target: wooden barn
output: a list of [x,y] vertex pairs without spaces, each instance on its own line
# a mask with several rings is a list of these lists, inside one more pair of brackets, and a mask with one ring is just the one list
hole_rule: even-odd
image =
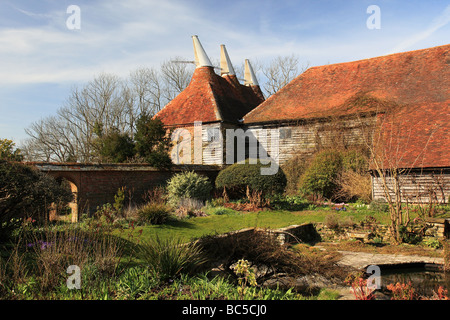
[[395,54],[351,62],[328,65],[310,68],[245,116],[243,123],[247,128],[260,129],[277,127],[280,131],[279,152],[279,159],[281,163],[294,155],[303,154],[307,156],[324,146],[346,147],[359,145],[369,147],[376,157],[372,165],[372,187],[374,199],[384,198],[383,175],[391,190],[396,189],[391,176],[395,171],[400,175],[399,182],[402,193],[402,200],[414,202],[429,201],[430,197],[439,202],[448,202],[450,193],[450,44],[426,49]]
[[[328,146],[347,148],[360,146],[370,149],[376,160],[371,164],[373,199],[380,199],[386,197],[381,186],[385,181],[393,191],[399,185],[402,190],[402,200],[414,202],[429,201],[448,202],[450,195],[450,123],[450,45],[394,54],[357,61],[311,67],[265,101],[250,65],[246,64],[246,77],[244,85],[238,82],[224,45],[221,52],[221,75],[217,74],[198,40],[194,35],[194,47],[197,66],[189,86],[156,115],[178,136],[173,152],[178,163],[211,164],[229,164],[225,161],[228,145],[225,140],[225,129],[243,129],[247,138],[254,137],[259,141],[275,135],[276,149],[271,148],[271,157],[281,165],[295,155],[307,157]],[[394,173],[400,177],[395,184],[391,178]]]

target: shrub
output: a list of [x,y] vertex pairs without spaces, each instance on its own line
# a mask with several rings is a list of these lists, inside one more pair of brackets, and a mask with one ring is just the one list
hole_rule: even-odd
[[372,195],[370,174],[368,172],[369,167],[368,164],[368,158],[365,154],[364,150],[358,150],[354,149],[352,150],[348,150],[342,153],[342,170],[338,175],[337,183],[339,187],[336,196],[343,199],[351,201],[360,199],[366,203],[370,202]]
[[180,239],[169,238],[163,239],[157,236],[144,242],[138,247],[137,252],[138,257],[142,259],[146,264],[151,272],[157,275],[160,280],[164,282],[178,277],[182,274],[190,274],[195,272],[205,261],[203,254],[199,246],[193,243],[183,244]]
[[338,187],[336,182],[338,175],[341,171],[342,167],[342,156],[340,152],[335,150],[325,150],[316,154],[300,179],[300,186],[302,191],[307,194],[324,197],[329,199],[333,197]]
[[442,246],[442,244],[440,240],[435,238],[428,238],[424,240],[423,239],[424,244],[431,248],[436,249],[440,249]]
[[195,199],[187,198],[189,199],[181,198],[179,201],[179,207],[177,208],[175,213],[178,218],[192,217],[196,217],[207,216],[201,209],[205,206],[204,205],[203,201]]
[[282,169],[285,174],[286,178],[286,188],[285,192],[289,195],[297,195],[299,188],[299,182],[300,178],[306,169],[308,164],[306,160],[303,156],[295,156],[290,158],[287,162],[282,165]]
[[391,284],[387,285],[387,289],[392,292],[392,300],[415,300],[417,296],[417,295],[414,288],[412,286],[410,281],[406,284],[397,282],[395,285]]
[[272,175],[261,175],[261,168],[265,166],[262,163],[250,164],[248,160],[242,163],[236,163],[220,171],[215,181],[217,189],[226,189],[227,191],[231,191],[231,195],[237,197],[244,197],[247,193],[247,187],[252,191],[262,192],[264,195],[278,193],[283,193],[287,182],[284,172],[283,172],[280,167],[276,174]]
[[136,132],[134,137],[135,141],[135,148],[138,156],[144,158],[146,162],[155,167],[160,168],[170,168],[172,164],[172,161],[170,157],[169,152],[171,145],[170,135],[168,135],[163,123],[159,118],[154,118],[148,113],[142,113],[136,122]]
[[339,174],[338,181],[339,188],[335,195],[339,198],[351,201],[356,200],[360,200],[366,203],[369,203],[372,197],[371,179],[369,174],[365,173],[360,173],[350,170],[344,170]]
[[374,300],[375,298],[374,294],[373,293],[374,290],[370,288],[369,287],[367,283],[367,279],[364,279],[361,274],[351,274],[346,278],[345,282],[352,287],[352,292],[354,295],[356,300]]
[[208,178],[194,172],[185,172],[174,175],[170,180],[167,185],[168,199],[170,204],[174,206],[178,206],[181,199],[194,199],[198,200],[205,201],[209,199],[212,188],[211,184]]
[[423,239],[423,235],[420,231],[418,232],[411,228],[411,229],[405,226],[400,226],[399,229],[400,239],[401,237],[402,242],[410,244],[416,244],[420,243]]
[[342,162],[343,170],[349,170],[358,173],[363,173],[367,172],[368,168],[368,158],[365,154],[364,150],[351,149],[346,151],[342,153]]
[[155,225],[163,224],[171,217],[170,210],[165,204],[157,203],[148,203],[139,208],[137,212],[138,220],[141,223],[149,223]]
[[229,215],[236,214],[236,211],[233,210],[229,208],[221,207],[216,207],[211,210],[210,214],[215,215]]
[[95,140],[94,144],[100,161],[105,162],[117,163],[121,163],[126,162],[130,158],[132,158],[135,154],[135,147],[133,142],[131,138],[127,133],[122,133],[117,130],[113,130],[107,135],[102,135]]
[[116,211],[110,203],[106,203],[101,206],[102,207],[97,207],[97,209],[95,213],[94,212],[94,217],[99,221],[106,224],[108,226],[110,226],[116,221],[117,217],[117,213]]
[[8,222],[13,218],[29,217],[38,218],[46,217],[52,203],[62,205],[73,200],[73,195],[69,186],[65,183],[60,183],[52,177],[41,172],[27,165],[0,160],[0,229],[4,222]]
[[329,228],[334,230],[339,228],[340,227],[339,218],[337,214],[333,213],[332,214],[328,214],[324,219],[324,225]]
[[23,156],[20,149],[15,148],[15,144],[12,140],[6,139],[0,139],[0,159],[4,160],[15,161],[21,161],[23,160]]

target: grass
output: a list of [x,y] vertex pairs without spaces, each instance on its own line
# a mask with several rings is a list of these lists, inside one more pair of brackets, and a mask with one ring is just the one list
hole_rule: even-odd
[[[325,214],[319,212],[310,214],[287,212],[289,211],[262,211],[258,212],[241,213],[230,215],[212,215],[205,217],[198,217],[181,220],[172,220],[163,225],[149,225],[137,227],[132,231],[133,238],[141,237],[144,239],[154,236],[158,236],[162,238],[168,238],[179,237],[187,241],[199,238],[205,235],[214,234],[220,234],[251,227],[275,229],[295,224],[300,224],[314,220],[322,220]],[[129,235],[118,231],[113,231],[116,235],[127,236]]]
[[[134,239],[140,238],[145,239],[154,236],[165,238],[179,237],[186,241],[197,239],[205,235],[216,234],[220,234],[242,229],[249,228],[277,229],[291,225],[297,225],[307,223],[324,222],[326,216],[336,211],[329,207],[319,207],[312,210],[297,211],[279,210],[270,210],[254,212],[235,212],[218,215],[212,214],[205,217],[196,217],[179,220],[171,220],[162,225],[150,225],[140,226],[127,233],[114,231],[115,234],[123,237],[131,234]],[[352,217],[353,221],[357,223],[361,221],[369,214],[373,216],[382,223],[387,223],[387,214],[366,210],[350,210],[339,212],[339,215],[343,217],[347,216]]]
[[[344,219],[350,217],[356,224],[369,215],[375,217],[378,223],[389,224],[388,213],[371,210],[364,206],[348,205],[344,211],[332,206],[317,206],[300,202],[295,207],[253,212],[238,212],[228,208],[216,207],[202,208],[208,215],[204,217],[191,217],[180,219],[168,219],[164,224],[135,226],[131,223],[124,224],[122,228],[110,228],[103,232],[112,235],[115,240],[111,243],[97,241],[99,246],[85,252],[81,242],[68,241],[62,242],[49,237],[55,233],[34,233],[35,239],[59,244],[40,251],[38,247],[29,248],[27,252],[17,251],[15,256],[13,248],[5,246],[0,255],[0,300],[2,295],[15,299],[148,299],[239,299],[239,293],[235,285],[222,278],[210,278],[205,275],[190,277],[184,276],[178,277],[171,283],[161,281],[161,272],[156,268],[148,268],[148,264],[155,259],[147,254],[151,259],[145,263],[145,257],[134,257],[136,244],[140,246],[152,239],[159,238],[162,242],[177,239],[183,243],[209,235],[219,234],[251,227],[274,229],[307,223],[324,222],[327,216],[333,213]],[[301,299],[334,300],[340,296],[337,292],[324,288],[318,295],[310,297],[301,296],[293,292],[264,288],[250,288],[246,299]],[[330,251],[337,250],[354,250],[385,253],[398,253],[402,251],[412,254],[420,254],[418,246],[392,246],[386,245],[379,247],[344,241],[333,246],[320,243]],[[75,263],[85,265],[81,291],[69,291],[64,280],[68,277],[63,267],[69,262],[63,259],[80,259],[80,253],[85,253],[85,259]],[[96,228],[97,223],[82,222],[74,226],[78,229],[66,235],[67,239],[83,239],[85,228]],[[55,274],[54,281],[45,286],[45,274]],[[29,269],[27,265],[29,257],[33,257],[34,269]],[[312,259],[314,253],[308,246],[307,256]],[[57,267],[62,270],[60,274],[48,271]],[[60,221],[63,230],[71,224]],[[120,246],[121,252],[117,261],[117,251]],[[6,264],[10,265],[8,269],[3,268]],[[72,245],[66,248],[63,243]]]

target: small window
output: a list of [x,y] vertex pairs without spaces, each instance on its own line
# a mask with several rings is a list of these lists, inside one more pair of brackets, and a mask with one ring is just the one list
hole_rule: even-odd
[[279,132],[280,139],[287,139],[291,138],[291,128],[281,128],[280,127]]
[[218,128],[208,128],[207,131],[207,141],[210,142],[219,141],[220,139],[220,133]]

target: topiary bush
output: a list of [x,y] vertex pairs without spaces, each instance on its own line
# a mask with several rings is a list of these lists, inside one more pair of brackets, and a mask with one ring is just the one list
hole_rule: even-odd
[[255,164],[250,164],[248,159],[244,162],[238,162],[220,171],[215,182],[216,188],[221,189],[226,189],[232,197],[242,197],[246,195],[247,187],[252,191],[262,192],[265,195],[279,193],[283,193],[285,189],[287,182],[286,176],[280,167],[276,174],[270,175],[261,175],[261,168],[265,166],[259,162]]
[[210,198],[210,194],[212,190],[212,185],[208,178],[202,175],[198,174],[194,172],[182,172],[184,173],[175,174],[168,182],[167,186],[168,200],[170,204],[177,207],[182,199],[194,199],[202,201],[206,201]]

